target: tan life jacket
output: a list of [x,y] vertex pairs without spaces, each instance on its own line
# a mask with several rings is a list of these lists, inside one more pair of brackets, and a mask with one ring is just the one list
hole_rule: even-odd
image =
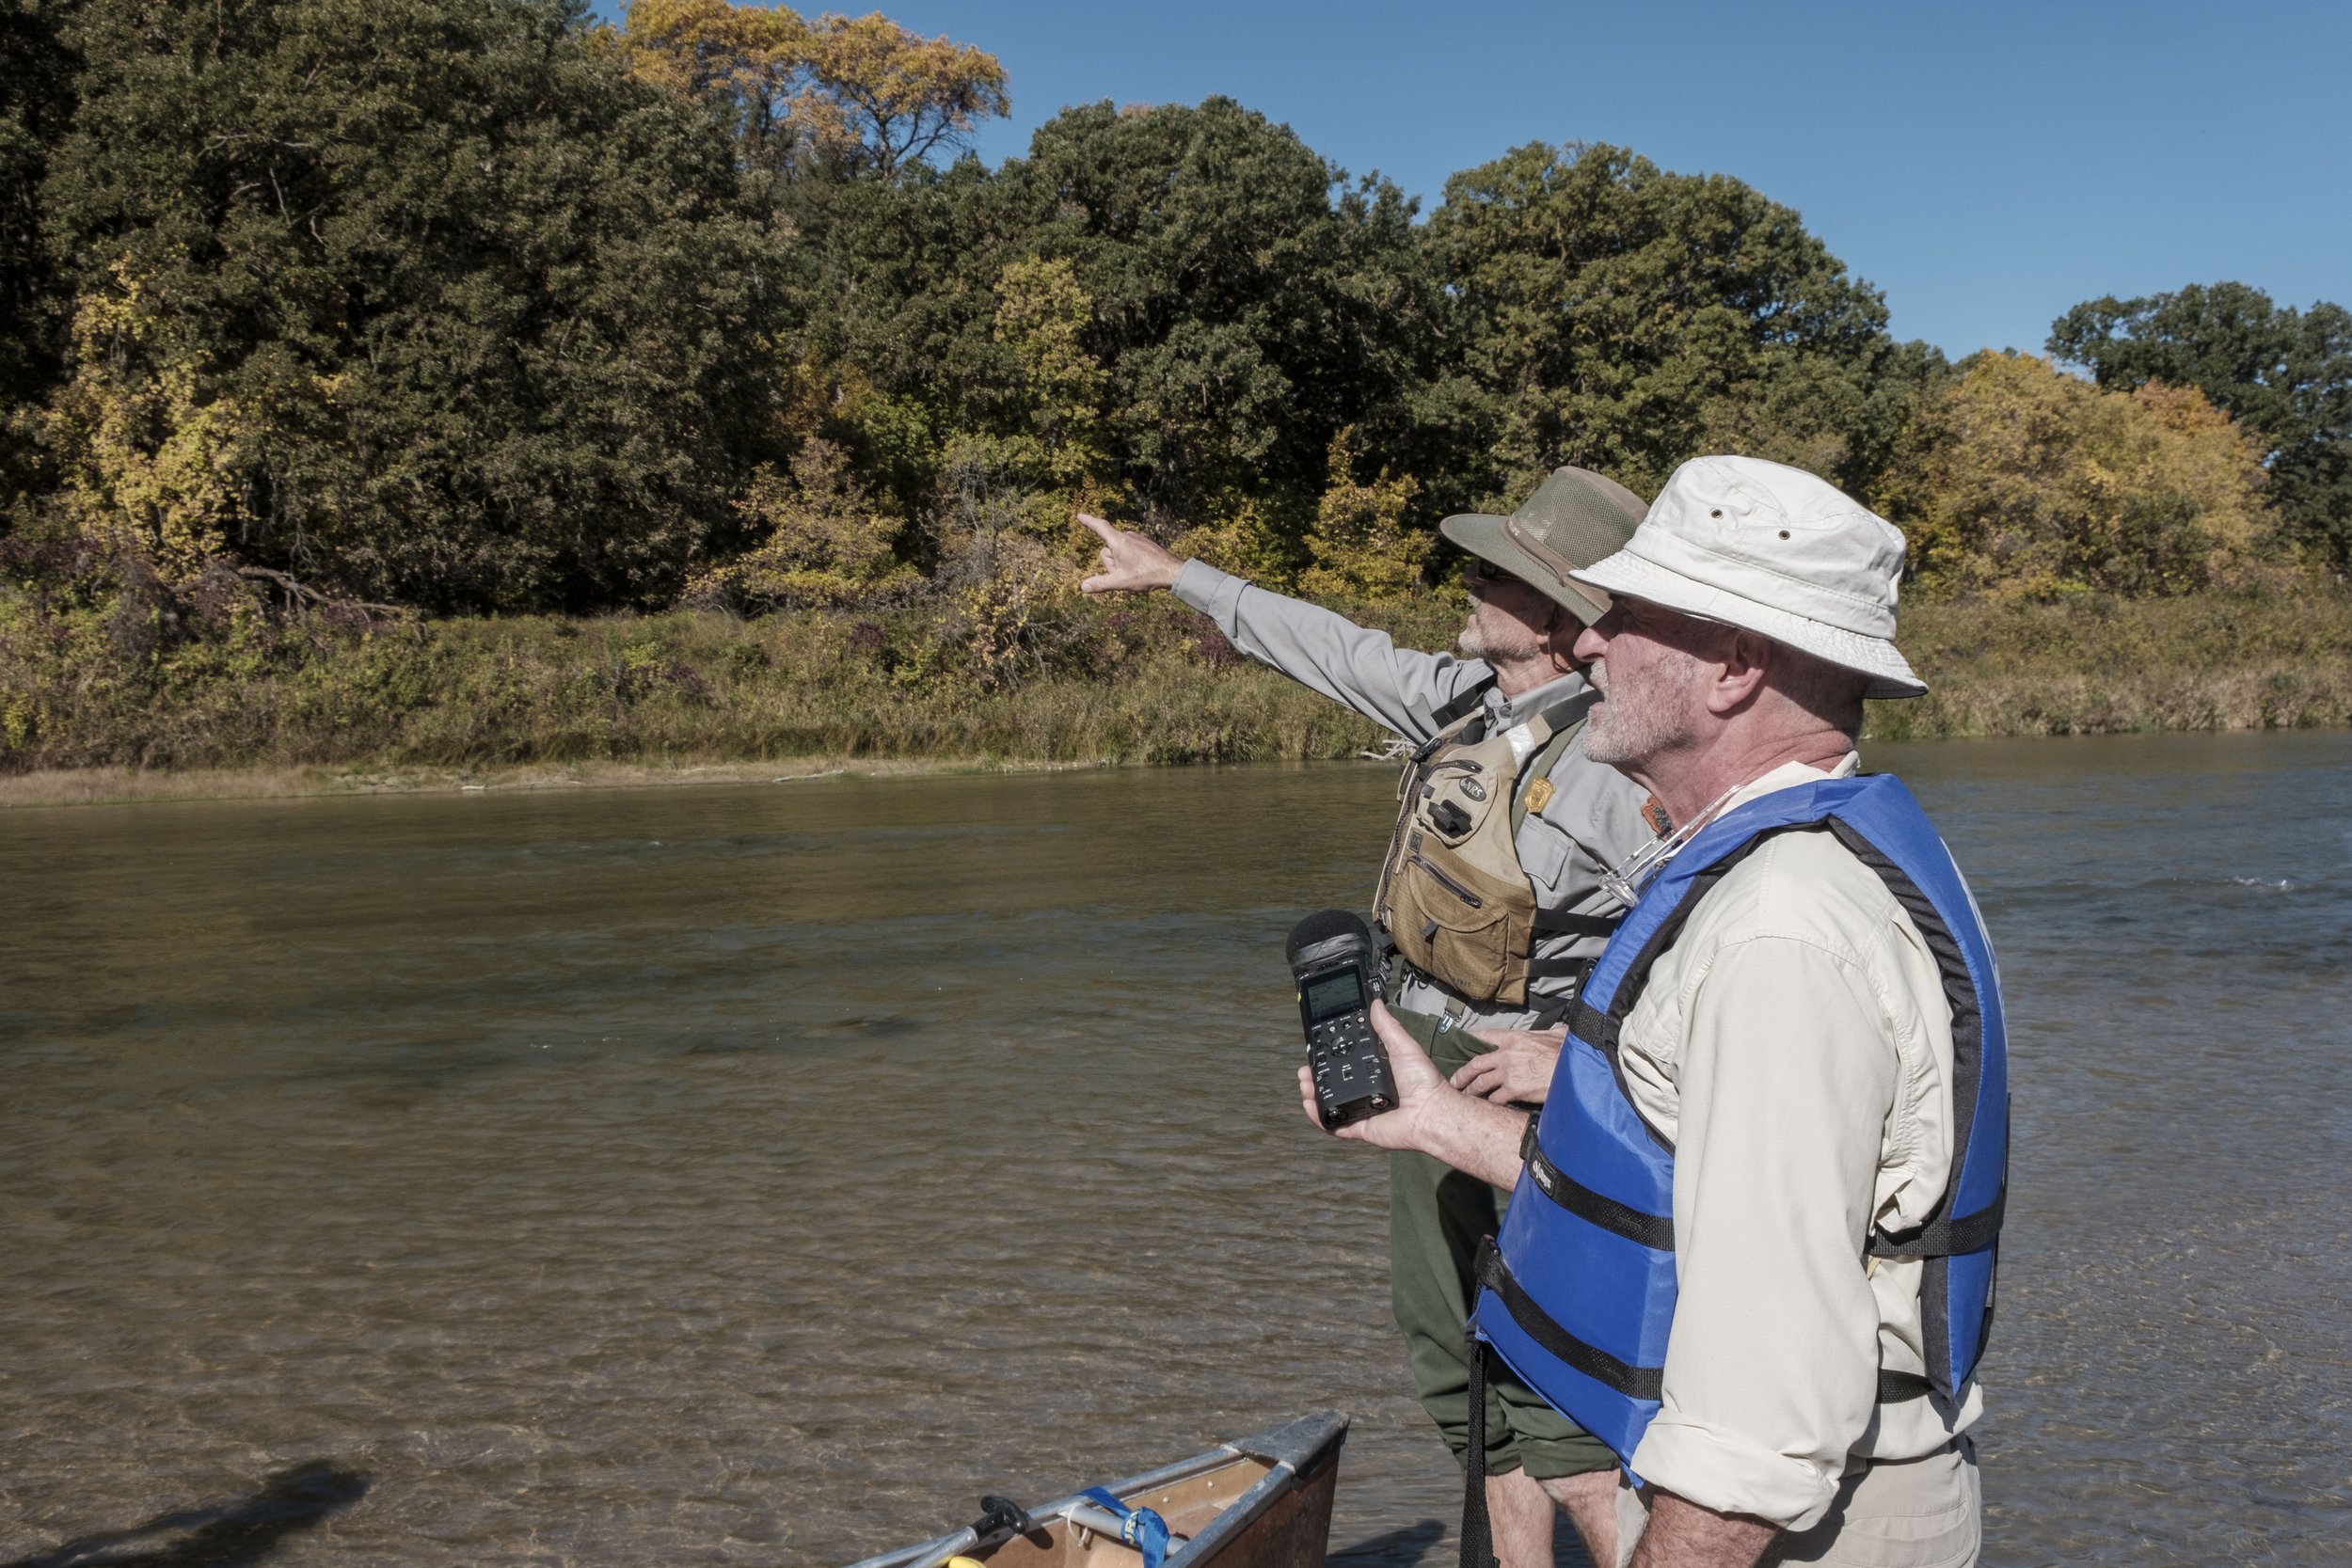
[[1581,968],[1581,962],[1534,960],[1532,952],[1539,936],[1608,934],[1614,920],[1542,910],[1517,851],[1517,832],[1531,810],[1540,810],[1550,795],[1549,771],[1600,696],[1590,689],[1490,736],[1484,707],[1450,722],[1413,754],[1400,781],[1398,819],[1375,896],[1375,910],[1402,958],[1469,1003],[1525,1006],[1530,979]]

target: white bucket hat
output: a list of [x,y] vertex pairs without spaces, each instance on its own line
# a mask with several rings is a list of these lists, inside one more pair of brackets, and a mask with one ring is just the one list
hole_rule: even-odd
[[1625,547],[1572,576],[1600,589],[1748,630],[1870,677],[1865,696],[1877,699],[1916,697],[1928,690],[1894,645],[1898,584],[1906,547],[1900,531],[1819,477],[1798,468],[1745,456],[1697,457],[1679,466]]

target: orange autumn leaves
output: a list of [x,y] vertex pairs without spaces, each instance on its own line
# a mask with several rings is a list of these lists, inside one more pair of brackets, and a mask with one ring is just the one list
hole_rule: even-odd
[[961,145],[980,119],[1007,113],[1006,71],[993,55],[945,38],[926,39],[876,13],[858,18],[828,13],[810,21],[787,8],[728,4],[725,0],[631,0],[622,28],[608,39],[635,74],[704,101],[728,119],[748,156],[780,166],[811,158],[886,175],[946,146]]

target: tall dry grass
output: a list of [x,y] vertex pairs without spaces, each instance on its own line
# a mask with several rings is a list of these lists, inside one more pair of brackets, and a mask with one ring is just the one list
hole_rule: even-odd
[[[916,611],[881,618],[813,613],[743,621],[705,611],[640,618],[459,620],[285,638],[268,646],[113,656],[88,638],[42,638],[19,618],[0,646],[0,771],[266,769],[449,777],[479,769],[622,764],[662,769],[816,757],[1001,764],[1216,762],[1349,757],[1387,739],[1379,728],[1233,655],[1203,619],[1167,599],[1083,609],[1055,647],[984,684]],[[2293,595],[2008,606],[1953,603],[1907,610],[1902,642],[1935,691],[1915,703],[1873,705],[1868,734],[1880,738],[2288,727],[2352,722],[2352,594],[2331,587]],[[1459,612],[1439,601],[1368,610],[1411,646],[1447,641]]]

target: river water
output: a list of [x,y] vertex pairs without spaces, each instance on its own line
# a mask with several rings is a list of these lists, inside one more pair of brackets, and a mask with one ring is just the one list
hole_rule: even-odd
[[[1354,1413],[1333,1541],[1352,1568],[1448,1563],[1459,1481],[1410,1399],[1387,1308],[1381,1166],[1304,1127],[1289,1084],[1297,1034],[1279,942],[1302,910],[1365,900],[1391,800],[1384,768],[1334,767],[870,781],[847,777],[756,787],[22,811],[0,824],[0,1568],[194,1568],[195,1563],[834,1563],[962,1522],[982,1490],[1034,1501],[1327,1404]],[[2016,1045],[2017,1151],[1983,1449],[1990,1563],[2352,1562],[2352,734],[1886,745],[1868,757],[1911,778],[1967,867],[2002,952]]]

